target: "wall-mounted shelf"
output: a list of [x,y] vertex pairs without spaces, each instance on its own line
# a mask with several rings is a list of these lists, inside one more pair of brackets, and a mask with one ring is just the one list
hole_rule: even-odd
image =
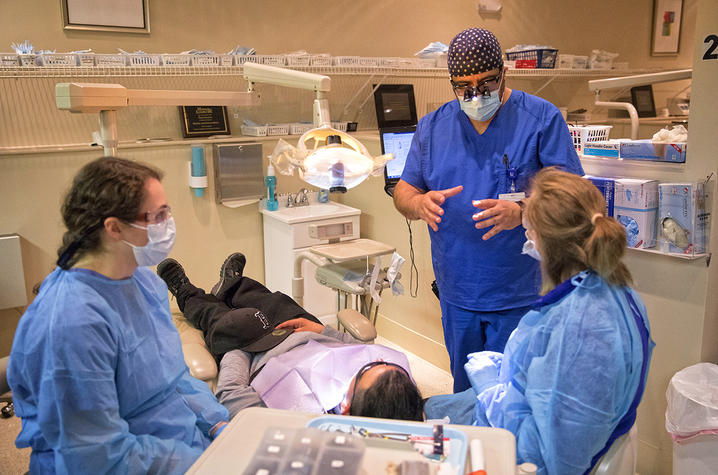
[[[117,67],[98,66],[92,67],[39,67],[1,66],[0,77],[6,78],[33,77],[61,77],[65,78],[141,76],[241,76],[244,72],[242,66],[163,66]],[[327,67],[292,67],[291,69],[329,75],[370,75],[383,74],[395,77],[424,77],[447,78],[449,74],[445,68],[401,68],[346,66],[329,66]],[[559,69],[509,69],[508,78],[523,79],[541,78],[548,79],[584,79],[633,75],[658,71],[649,69],[621,70]]]
[[630,250],[642,253],[647,253],[665,256],[667,257],[690,261],[703,259],[705,258],[707,260],[706,265],[709,265],[711,256],[711,253],[687,254],[682,254],[668,253],[664,252],[651,248],[638,248],[626,247]]

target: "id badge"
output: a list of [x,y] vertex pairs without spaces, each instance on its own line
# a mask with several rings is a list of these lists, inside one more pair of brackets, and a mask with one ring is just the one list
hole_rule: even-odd
[[503,193],[498,195],[498,199],[517,202],[522,200],[526,197],[525,192],[516,192],[512,193]]

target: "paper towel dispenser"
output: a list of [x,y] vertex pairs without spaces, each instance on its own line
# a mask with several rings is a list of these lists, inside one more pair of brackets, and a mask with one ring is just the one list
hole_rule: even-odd
[[20,237],[16,234],[11,234],[7,235],[0,235],[0,269],[3,269],[0,273],[0,309],[15,308],[27,305],[27,300],[20,242]]
[[253,202],[264,196],[262,157],[262,145],[258,143],[223,143],[213,145],[213,157],[216,198],[217,203],[229,205],[233,203]]

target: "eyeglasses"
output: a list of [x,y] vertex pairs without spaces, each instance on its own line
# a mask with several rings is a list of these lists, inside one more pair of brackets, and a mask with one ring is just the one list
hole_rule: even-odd
[[455,82],[451,80],[452,87],[458,99],[467,102],[471,102],[474,97],[478,97],[480,95],[484,97],[490,96],[490,93],[498,89],[500,81],[502,77],[502,71],[496,76],[487,78],[478,82],[475,86],[468,82]]
[[149,224],[158,224],[164,222],[172,216],[171,209],[169,206],[163,206],[155,211],[145,212],[143,216],[145,221]]

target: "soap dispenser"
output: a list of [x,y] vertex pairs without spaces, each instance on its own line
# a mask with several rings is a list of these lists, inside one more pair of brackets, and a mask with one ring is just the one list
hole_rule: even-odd
[[267,210],[274,211],[278,209],[278,202],[276,198],[276,178],[275,174],[274,169],[271,163],[267,166],[267,175],[265,179],[265,183],[267,188],[267,200],[266,204]]

